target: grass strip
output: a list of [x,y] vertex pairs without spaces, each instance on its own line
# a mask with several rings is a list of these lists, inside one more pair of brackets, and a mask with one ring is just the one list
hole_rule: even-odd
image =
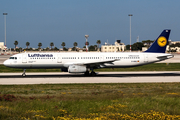
[[38,119],[42,120],[46,119],[50,120],[71,119],[90,119],[88,120],[101,119],[109,120],[118,119],[176,119],[180,118],[180,114],[179,110],[180,106],[180,83],[133,83],[129,84],[127,83],[117,84],[111,83],[113,84],[51,84],[29,85],[0,85],[0,119],[23,119],[21,120],[29,119],[34,120]]

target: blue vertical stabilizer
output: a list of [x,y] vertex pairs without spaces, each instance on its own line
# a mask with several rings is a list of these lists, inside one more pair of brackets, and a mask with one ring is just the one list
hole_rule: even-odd
[[168,41],[171,29],[170,31],[170,29],[167,29],[163,30],[163,31],[160,35],[154,42],[150,47],[149,49],[144,52],[160,53],[165,53],[166,49],[167,44],[168,46]]

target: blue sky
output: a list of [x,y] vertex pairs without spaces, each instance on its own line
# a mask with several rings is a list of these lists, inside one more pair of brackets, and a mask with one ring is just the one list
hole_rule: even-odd
[[180,40],[180,34],[179,36],[180,26],[179,28],[180,16],[179,12],[180,10],[180,0],[112,0],[0,0],[0,42],[4,42],[4,18],[3,13],[9,13],[6,17],[7,27],[7,47],[14,47],[14,41],[16,40],[19,42],[18,47],[25,47],[26,42],[30,42],[30,47],[34,48],[38,48],[38,43],[41,42],[43,48],[50,47],[50,42],[54,43],[57,48],[62,47],[61,44],[63,42],[67,43],[65,47],[73,47],[73,43],[76,42],[78,43],[78,47],[83,47],[85,43],[85,39],[84,35],[88,33],[89,37],[88,42],[89,40],[90,45],[95,45],[97,40],[101,40],[102,45],[108,40],[109,43],[112,44],[118,39],[127,45],[129,42],[130,37],[129,36],[130,19],[128,14],[134,14],[131,18],[132,28],[132,43],[135,43],[137,39],[137,36],[139,36],[139,41],[151,39],[152,40],[156,39],[163,29],[172,29],[170,37],[171,41],[176,41]]

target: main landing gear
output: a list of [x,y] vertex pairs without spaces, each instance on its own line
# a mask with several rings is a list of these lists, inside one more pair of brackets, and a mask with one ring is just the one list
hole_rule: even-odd
[[90,76],[88,75],[94,76],[98,74],[94,72],[92,68],[91,73],[88,72],[90,71],[87,71],[83,74],[86,76]]
[[23,72],[22,76],[25,77],[26,76],[25,71],[26,73],[26,69],[24,69]]
[[96,74],[93,70],[91,73],[92,77],[93,76],[97,75],[97,72]]

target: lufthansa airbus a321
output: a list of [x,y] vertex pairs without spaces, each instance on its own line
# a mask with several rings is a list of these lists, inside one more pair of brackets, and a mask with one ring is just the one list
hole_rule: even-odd
[[91,52],[85,53],[81,52],[73,53],[75,52],[63,53],[22,53],[11,56],[10,58],[3,63],[5,66],[13,68],[20,68],[24,69],[22,76],[26,76],[25,71],[32,68],[35,69],[46,68],[44,69],[51,68],[60,68],[61,70],[62,71],[72,73],[85,73],[85,75],[89,75],[89,74],[93,75],[97,74],[92,70],[102,68],[117,68],[132,67],[149,64],[152,63],[161,61],[174,57],[172,54],[169,54],[165,53],[166,47],[167,46],[170,33],[171,30],[167,29],[165,29],[149,48],[149,49],[144,52],[118,52],[114,53],[110,52]]

